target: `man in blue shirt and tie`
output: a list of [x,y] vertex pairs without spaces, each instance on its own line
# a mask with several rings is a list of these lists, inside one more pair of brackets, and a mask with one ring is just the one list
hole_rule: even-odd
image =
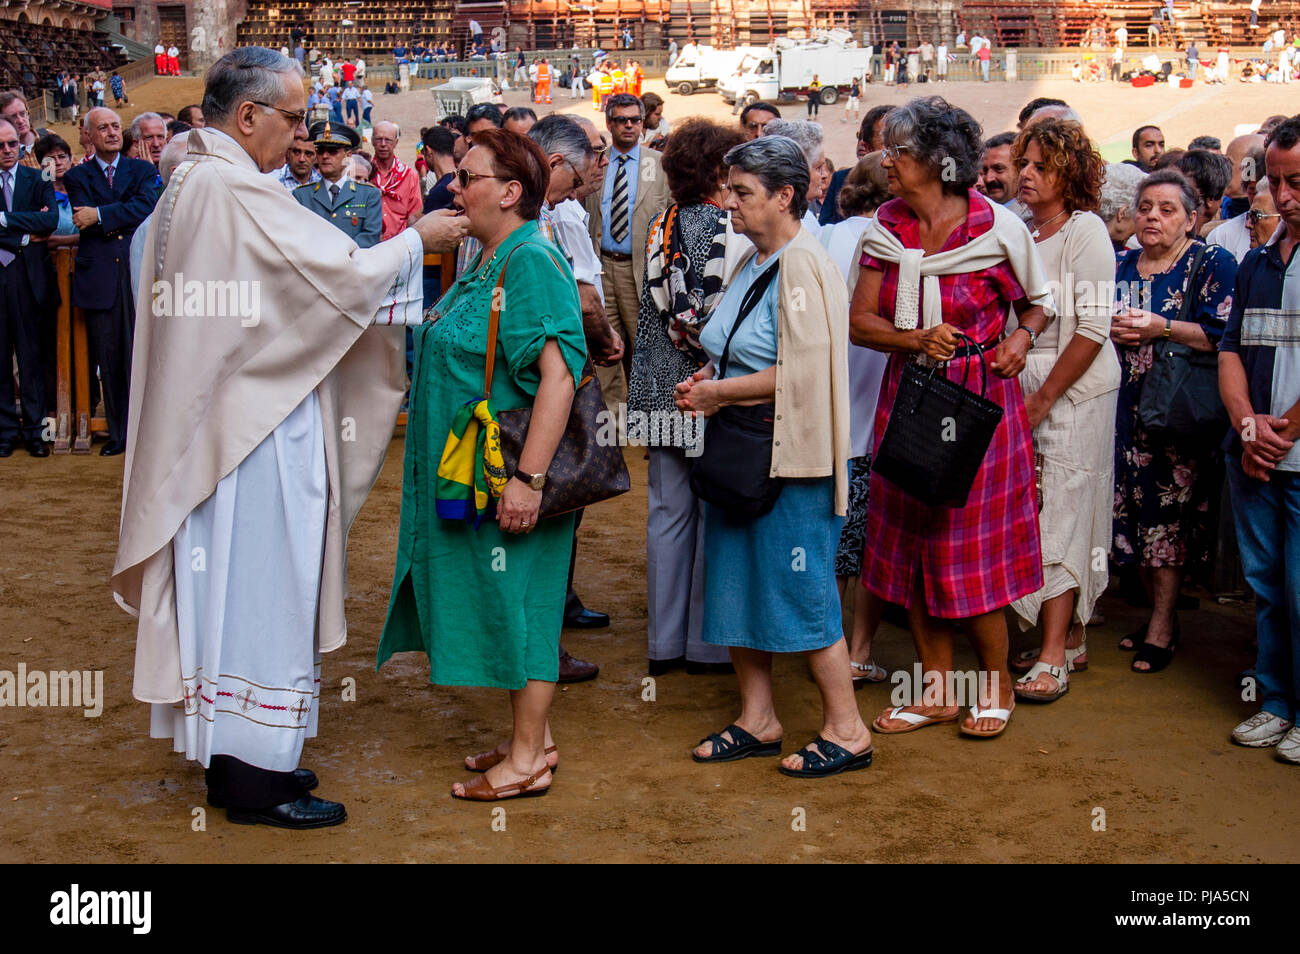
[[639,145],[644,119],[644,106],[637,96],[618,93],[605,99],[606,121],[613,145],[603,187],[588,200],[593,235],[600,252],[606,312],[613,326],[625,343],[622,365],[597,369],[604,396],[612,408],[625,400],[645,265],[646,242],[650,224],[672,201],[659,152]]

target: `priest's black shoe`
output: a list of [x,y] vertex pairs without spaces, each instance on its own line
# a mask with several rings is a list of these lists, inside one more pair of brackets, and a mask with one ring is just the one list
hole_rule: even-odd
[[12,456],[14,449],[14,443],[9,440],[0,440],[0,458],[6,458]]
[[577,611],[564,617],[564,624],[565,628],[589,629],[603,628],[610,626],[610,618],[608,614],[589,610],[584,607]]
[[[293,769],[294,780],[305,794],[313,790],[320,784],[318,778],[312,770],[303,768]],[[226,807],[224,798],[214,795],[210,789],[206,800],[209,806],[217,808],[222,808]]]
[[30,456],[37,458],[47,458],[50,454],[49,445],[43,441],[39,440],[30,440],[25,443],[26,449]]
[[100,456],[114,456],[122,454],[126,448],[126,443],[123,441],[115,441],[109,440],[101,449]]
[[227,809],[227,818],[231,823],[248,825],[263,824],[290,829],[313,829],[341,824],[347,817],[346,809],[342,804],[326,801],[309,794],[305,794],[297,800],[261,810],[245,810]]

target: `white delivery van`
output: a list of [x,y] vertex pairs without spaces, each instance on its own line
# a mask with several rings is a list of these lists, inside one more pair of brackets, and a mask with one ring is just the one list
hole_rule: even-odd
[[742,60],[749,54],[766,50],[762,47],[741,47],[731,50],[718,50],[708,46],[700,46],[697,51],[683,52],[665,73],[665,82],[669,89],[683,95],[690,95],[699,89],[717,89],[720,81],[735,74]]
[[778,40],[773,48],[742,61],[743,72],[720,85],[723,98],[730,103],[763,100],[773,102],[806,96],[814,75],[821,85],[820,102],[829,106],[848,92],[854,78],[863,79],[871,70],[870,51],[839,35],[846,31],[819,32],[814,39],[804,41]]

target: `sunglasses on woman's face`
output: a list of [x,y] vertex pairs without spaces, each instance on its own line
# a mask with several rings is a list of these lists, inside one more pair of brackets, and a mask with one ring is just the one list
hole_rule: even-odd
[[1266,213],[1253,209],[1246,213],[1248,218],[1252,224],[1257,224],[1263,220],[1280,217],[1280,213]]
[[487,174],[480,174],[461,168],[456,170],[456,175],[462,190],[467,189],[469,184],[476,179],[504,179],[504,177]]

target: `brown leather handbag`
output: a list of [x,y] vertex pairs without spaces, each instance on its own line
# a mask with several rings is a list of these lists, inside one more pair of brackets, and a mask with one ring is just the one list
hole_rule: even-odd
[[[592,364],[589,358],[574,397],[565,430],[546,473],[547,481],[542,493],[539,518],[568,513],[630,491],[630,477],[616,436],[612,442],[601,442],[601,416],[607,410]],[[531,420],[532,406],[495,412],[506,471],[512,475],[516,472]],[[492,300],[487,339],[484,396],[490,402],[503,284],[508,257],[499,274]]]

